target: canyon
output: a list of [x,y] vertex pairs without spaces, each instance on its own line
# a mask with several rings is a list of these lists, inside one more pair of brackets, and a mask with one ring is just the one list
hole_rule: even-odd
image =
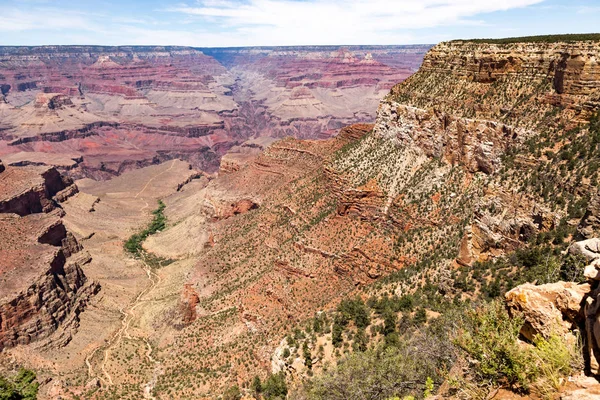
[[230,148],[250,139],[268,137],[327,138],[349,123],[373,120],[378,102],[396,82],[403,80],[416,70],[429,46],[405,46],[338,48],[328,47],[229,49],[200,49],[176,47],[47,46],[43,47],[0,47],[0,155],[6,163],[15,165],[36,164],[53,165],[77,178],[108,179],[128,170],[179,158],[204,171],[215,172],[219,166],[219,160]]
[[[41,398],[217,398],[234,385],[250,396],[253,377],[268,378],[280,373],[294,391],[356,350],[358,330],[339,333],[343,344],[333,344],[340,300],[413,296],[425,321],[434,321],[455,305],[475,303],[482,294],[506,295],[513,307],[526,310],[523,336],[530,340],[550,322],[537,320],[538,306],[553,318],[561,312],[595,327],[596,311],[574,317],[585,293],[593,297],[587,310],[596,310],[597,268],[585,268],[588,284],[546,282],[551,286],[517,285],[528,282],[546,283],[535,265],[519,265],[523,252],[543,246],[549,257],[568,257],[572,246],[583,241],[598,237],[598,113],[600,109],[600,41],[553,41],[541,42],[451,41],[428,47],[182,49],[178,48],[8,48],[0,49],[2,82],[0,196],[3,259],[1,286],[12,289],[0,316],[1,368],[9,370],[20,364],[36,370],[45,383],[40,390]],[[18,281],[14,271],[25,264],[34,270],[35,286],[59,306],[53,312],[26,298],[31,281]],[[385,318],[373,317],[367,335],[375,343],[384,341]],[[557,306],[552,303],[564,287],[571,296]],[[416,313],[395,312],[394,318],[416,320]],[[437,381],[441,393],[462,398]],[[22,258],[37,253],[35,265]],[[520,304],[524,293],[536,302]],[[317,332],[316,321],[330,329]],[[62,257],[58,267],[49,254]],[[420,69],[411,74],[426,50]],[[500,391],[500,398],[517,398]]]

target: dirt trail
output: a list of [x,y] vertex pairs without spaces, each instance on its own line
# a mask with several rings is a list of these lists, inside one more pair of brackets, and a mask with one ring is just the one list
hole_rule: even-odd
[[[171,164],[169,168],[157,174],[148,180],[148,181],[145,185],[145,186],[133,197],[137,199],[148,187],[152,181],[153,181],[158,177],[166,173],[171,170],[174,166],[177,160],[178,159],[174,159]],[[147,207],[148,209],[149,203],[145,200],[144,199],[145,205],[139,210],[141,211],[145,210]]]
[[[154,290],[162,281],[159,275],[154,272],[144,259],[141,259],[142,266],[147,276],[149,283],[144,290],[141,291],[127,309],[122,308],[119,310],[123,317],[121,321],[121,326],[108,342],[104,349],[104,356],[100,365],[100,369],[103,376],[98,377],[108,386],[113,385],[113,381],[112,377],[105,367],[110,358],[113,349],[121,343],[123,337],[130,340],[139,341],[146,349],[145,354],[147,359],[156,366],[154,374],[153,381],[156,381],[157,372],[160,362],[152,357],[153,349],[149,341],[144,337],[134,337],[129,332],[131,322],[135,316],[135,310],[141,305],[149,300],[143,298]],[[90,361],[101,347],[96,347],[86,358],[86,364],[88,368],[88,376],[95,377],[94,371]],[[144,388],[144,397],[149,398],[146,394],[146,388],[149,384]],[[154,387],[152,383],[151,389]]]
[[[88,374],[90,378],[98,377],[107,387],[113,385],[113,378],[106,368],[106,366],[111,357],[112,352],[121,342],[124,336],[126,339],[140,342],[146,349],[144,353],[149,362],[155,364],[155,368],[152,380],[143,387],[143,397],[149,399],[153,399],[152,392],[157,378],[160,373],[160,362],[153,358],[152,354],[154,350],[146,337],[134,337],[130,334],[129,330],[131,323],[135,316],[135,310],[144,303],[151,300],[143,298],[150,294],[162,281],[159,275],[155,273],[145,260],[144,254],[142,254],[141,262],[141,266],[145,273],[149,282],[146,286],[125,309],[122,308],[118,310],[123,316],[121,320],[121,326],[109,340],[105,345],[96,347],[86,356],[85,361],[88,370]],[[137,198],[146,190],[152,181],[171,170],[174,166],[177,160],[173,160],[169,168],[153,176],[133,198]],[[96,375],[91,361],[98,351],[103,348],[103,356],[100,366],[101,376]],[[144,198],[145,205],[139,210],[142,211],[150,205]]]

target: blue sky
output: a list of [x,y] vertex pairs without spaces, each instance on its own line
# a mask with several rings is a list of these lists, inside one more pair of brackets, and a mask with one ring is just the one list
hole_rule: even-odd
[[455,38],[498,37],[559,33],[587,33],[600,31],[600,0],[199,0],[179,1],[155,0],[0,0],[0,45],[98,44],[111,45],[179,45],[205,47],[224,46],[395,44],[432,43]]

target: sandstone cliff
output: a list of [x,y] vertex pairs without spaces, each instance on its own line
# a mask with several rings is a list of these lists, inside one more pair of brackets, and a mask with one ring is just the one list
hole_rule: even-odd
[[78,190],[70,179],[61,176],[55,169],[46,167],[8,167],[0,173],[0,277],[0,351],[4,348],[46,339],[59,328],[61,333],[52,338],[53,345],[64,345],[71,339],[72,331],[78,327],[78,316],[89,300],[99,289],[98,283],[88,281],[82,267],[91,260],[89,255],[66,229],[61,220],[62,210],[56,208],[56,204]]
[[70,178],[61,175],[54,167],[28,167],[18,168],[10,167],[2,172],[0,176],[0,192],[2,196],[0,199],[0,213],[14,213],[22,216],[34,213],[48,212],[56,208],[56,202],[61,202],[73,194],[77,193],[77,187]]
[[[593,136],[587,123],[600,107],[600,66],[597,62],[600,51],[599,42],[493,44],[456,41],[438,44],[428,53],[420,70],[405,82],[394,87],[380,106],[374,136],[385,139],[415,160],[396,180],[388,180],[389,196],[394,197],[402,192],[403,184],[419,165],[426,166],[434,160],[440,160],[443,165],[477,175],[479,171],[489,176],[475,179],[482,191],[473,210],[473,219],[461,250],[464,260],[473,260],[491,247],[513,246],[527,237],[526,231],[537,232],[553,228],[566,214],[551,204],[560,196],[582,196],[590,199],[593,189],[580,183],[594,182],[594,172],[586,168],[594,156],[585,154],[572,161],[573,154],[578,148],[591,146],[592,153],[597,146],[589,138]],[[588,217],[590,229],[596,224],[592,205]],[[442,170],[438,169],[429,179],[433,183]],[[567,174],[561,171],[566,167],[573,172]],[[554,200],[547,196],[555,190]]]

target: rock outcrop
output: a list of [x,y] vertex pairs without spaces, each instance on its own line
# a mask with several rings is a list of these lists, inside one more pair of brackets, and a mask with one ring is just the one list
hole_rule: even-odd
[[[506,294],[507,306],[512,313],[522,315],[525,323],[521,329],[521,334],[530,341],[538,334],[547,337],[551,334],[565,334],[574,328],[582,328],[585,341],[585,351],[589,369],[592,374],[600,377],[600,258],[596,257],[585,269],[584,274],[589,283],[581,284],[570,282],[560,282],[538,286],[531,284],[525,284],[517,287]],[[591,244],[597,244],[599,239],[591,239],[571,246],[570,251],[574,254],[587,256],[586,252],[597,254],[586,249]]]
[[[428,52],[419,73],[423,75],[420,79],[411,78],[408,85],[396,86],[392,91],[392,97],[411,98],[410,103],[430,104],[442,90],[447,96],[438,108],[454,113],[470,114],[483,119],[520,121],[520,126],[530,126],[551,105],[562,105],[570,115],[578,118],[588,116],[596,108],[600,89],[600,67],[596,61],[600,51],[597,41],[500,44],[453,41],[438,44]],[[420,90],[414,94],[412,82],[431,85],[437,83],[428,93]],[[527,104],[539,106],[527,110]],[[527,93],[528,99],[522,97]]]
[[90,298],[100,289],[98,283],[88,281],[83,271],[83,266],[90,261],[90,256],[64,226],[61,219],[62,211],[56,207],[56,201],[65,198],[78,189],[70,179],[60,176],[55,169],[46,167],[7,167],[0,175],[0,351],[4,348],[46,339],[60,328],[60,335],[51,339],[53,345],[64,345],[70,340],[72,333],[78,326],[78,315],[82,312]]
[[378,120],[375,131],[383,136],[396,139],[401,146],[418,146],[428,157],[444,159],[452,165],[462,165],[472,172],[483,172],[490,174],[496,171],[501,163],[500,158],[510,147],[522,142],[532,133],[524,129],[488,120],[457,117],[449,113],[432,109],[422,109],[401,104],[392,101],[384,103],[380,106]]
[[600,258],[600,239],[596,238],[591,238],[583,241],[575,242],[569,247],[569,253],[585,257],[589,261],[591,261]]
[[376,132],[389,137],[396,137],[401,144],[416,143],[429,157],[443,157],[452,163],[461,162],[473,171],[492,172],[498,168],[501,154],[533,134],[543,114],[554,110],[559,105],[564,108],[559,112],[560,120],[584,120],[595,110],[600,99],[600,68],[595,60],[600,56],[600,49],[596,42],[562,43],[525,43],[501,45],[455,41],[438,44],[428,52],[418,73],[409,78],[406,83],[395,86],[380,108]]
[[564,334],[584,321],[583,302],[586,295],[591,289],[589,284],[578,284],[571,282],[560,282],[542,285],[525,284],[517,287],[506,294],[507,306],[512,313],[523,315],[524,323],[520,333],[531,342],[537,334],[548,337],[552,334]]
[[63,201],[70,196],[76,193],[78,189],[71,178],[61,175],[55,168],[43,166],[39,167],[33,166],[26,167],[6,167],[0,175],[0,213],[14,213],[22,216],[34,213],[48,212],[56,208],[56,203]]

